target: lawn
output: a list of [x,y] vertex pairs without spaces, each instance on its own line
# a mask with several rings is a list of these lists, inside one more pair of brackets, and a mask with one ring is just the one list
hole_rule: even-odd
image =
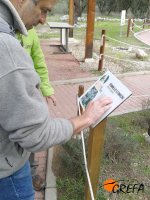
[[[111,66],[118,66],[122,69],[122,73],[133,71],[149,70],[149,65],[148,63],[150,59],[150,49],[147,49],[149,50],[144,49],[148,56],[140,61],[135,55],[135,49],[139,49],[142,47],[148,48],[149,47],[138,40],[134,37],[133,33],[130,33],[130,35],[127,39],[127,22],[126,20],[126,25],[122,27],[122,35],[120,35],[120,21],[96,21],[95,23],[93,47],[93,57],[94,59],[95,54],[98,58],[100,49],[101,41],[101,35],[102,29],[106,30],[106,39],[105,54],[105,58],[107,58],[108,63],[105,64],[109,66],[109,62]],[[85,50],[80,50],[85,48],[86,28],[84,27],[75,27],[74,30],[74,37],[75,39],[80,41],[79,45],[75,49],[79,49],[79,52]],[[59,30],[51,30],[50,32],[48,27],[47,31],[40,34],[38,35],[42,39],[55,38],[59,38],[60,36]],[[60,21],[60,16],[56,15],[51,15],[53,16],[49,16],[47,21]],[[140,27],[141,27],[143,22],[136,21],[135,23]],[[135,33],[142,30],[136,27],[134,29]],[[79,22],[79,25],[85,25],[86,27],[86,22]],[[38,25],[38,29],[42,28]],[[80,55],[84,54],[85,53],[81,52]],[[134,47],[131,45],[134,45],[138,47]],[[116,71],[111,70],[114,72]]]
[[[122,27],[122,36],[120,36],[120,29],[121,29],[120,25],[120,21],[97,21],[95,22],[94,35],[94,40],[100,40],[101,38],[101,33],[102,29],[104,29],[106,30],[106,34],[110,37],[121,41],[124,42],[129,43],[134,45],[138,45],[148,47],[136,39],[134,37],[132,33],[131,33],[129,37],[127,39],[127,22],[126,20],[126,25]],[[77,39],[85,39],[86,33],[86,29],[85,27],[81,28],[75,27],[74,30],[74,38]],[[50,17],[49,15],[47,21],[60,22],[60,16],[58,15],[51,15]],[[53,31],[50,33],[46,33],[48,34],[47,37],[57,37],[59,33],[59,30],[58,33],[53,33]],[[134,32],[142,31],[139,28],[135,27],[134,30]],[[142,22],[134,22],[139,26],[140,26],[144,23]],[[112,41],[108,41],[109,43],[113,45],[117,43]],[[80,25],[86,24],[86,22],[79,22],[79,26]],[[40,35],[41,39],[43,37],[42,34]],[[38,28],[36,29],[38,29],[42,26],[38,26]],[[67,23],[67,20],[66,21]]]

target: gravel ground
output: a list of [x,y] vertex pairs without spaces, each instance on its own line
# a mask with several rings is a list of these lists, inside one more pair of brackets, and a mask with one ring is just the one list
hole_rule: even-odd
[[[118,47],[118,49],[111,46],[106,46],[106,55],[112,56],[113,58],[112,58],[105,56],[103,68],[103,72],[107,69],[116,74],[119,73],[133,72],[142,71],[150,71],[150,51],[149,49],[146,53],[148,54],[148,58],[144,60],[138,60],[135,56],[135,49],[130,50],[132,51],[124,50],[118,50],[119,48],[121,49],[122,47]],[[85,52],[85,42],[83,39],[82,41],[78,40],[74,40],[74,42],[69,42],[69,49],[72,53],[76,59],[80,61],[80,66],[82,70],[89,71],[93,71],[91,72],[97,74],[98,65],[99,63],[99,56],[100,42],[99,40],[95,40],[93,44],[93,58],[92,62],[84,62]],[[47,24],[43,25],[45,26],[38,26],[37,31],[39,36],[41,36],[46,33],[50,33],[52,34],[57,31],[55,30],[51,30],[51,32],[49,32],[49,28]],[[122,60],[115,59],[114,58],[119,58],[120,59],[120,56]],[[56,38],[51,38],[51,40],[56,40]]]
[[[104,60],[104,64],[103,68],[104,72],[107,68],[108,69],[114,73],[124,73],[129,72],[146,71],[150,71],[150,58],[145,59],[145,61],[139,60],[135,57],[134,49],[131,51],[125,50],[127,51],[119,51],[116,47],[116,51],[113,47],[105,47],[113,50],[107,55],[112,55],[110,56],[117,58],[113,55],[110,54],[114,54],[114,50],[116,55],[118,51],[122,58],[124,56],[123,60],[120,60],[112,58],[106,56]],[[85,52],[85,41],[76,41],[75,43],[71,43],[69,44],[69,48],[73,55],[74,55],[76,59],[80,61],[80,66],[83,70],[88,71],[92,71],[96,73],[97,68],[98,70],[99,58],[99,51],[100,41],[94,41],[93,50],[93,61],[89,62],[84,62]]]

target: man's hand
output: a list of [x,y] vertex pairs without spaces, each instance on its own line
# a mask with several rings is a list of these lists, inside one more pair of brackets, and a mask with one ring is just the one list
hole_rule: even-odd
[[52,96],[48,96],[46,97],[47,105],[50,98],[50,100],[51,100],[54,106],[56,106],[56,99],[54,95],[50,95]]
[[112,101],[111,98],[107,97],[103,97],[103,98],[98,99],[94,101],[89,102],[89,103],[86,108],[85,112],[83,113],[82,117],[87,118],[87,120],[91,126],[92,125],[95,124],[101,117],[111,106]]
[[74,118],[73,118],[70,120],[73,125],[74,129],[74,134],[76,134],[80,132],[82,130],[96,123],[101,117],[111,106],[112,101],[111,98],[107,97],[104,97],[90,102],[81,116]]

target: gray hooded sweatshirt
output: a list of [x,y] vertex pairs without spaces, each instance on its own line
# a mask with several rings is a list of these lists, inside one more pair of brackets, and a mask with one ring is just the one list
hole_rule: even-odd
[[[39,88],[40,79],[34,69],[34,67],[31,59],[21,46],[17,39],[8,34],[0,32],[0,178],[6,177],[12,174],[21,168],[27,160],[29,158],[30,152],[36,152],[44,150],[54,145],[66,142],[70,139],[73,133],[73,128],[71,122],[67,120],[58,118],[59,119],[52,119],[49,117],[48,108],[40,93]],[[24,34],[28,33],[17,12],[9,0],[0,0],[0,25],[4,24],[8,26],[12,26]]]

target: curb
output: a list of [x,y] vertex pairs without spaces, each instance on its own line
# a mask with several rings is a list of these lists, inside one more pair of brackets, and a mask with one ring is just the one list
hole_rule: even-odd
[[[54,86],[60,85],[75,84],[87,82],[95,81],[97,80],[99,76],[94,76],[96,77],[79,78],[77,79],[63,80],[55,81],[51,81],[52,85],[56,85]],[[142,71],[140,72],[135,72],[120,74],[114,74],[119,78],[128,77],[140,75],[150,75],[150,71]]]
[[49,148],[48,150],[47,161],[46,179],[45,195],[45,200],[57,200],[57,196],[56,183],[56,178],[52,171],[52,166],[53,152],[53,148]]

